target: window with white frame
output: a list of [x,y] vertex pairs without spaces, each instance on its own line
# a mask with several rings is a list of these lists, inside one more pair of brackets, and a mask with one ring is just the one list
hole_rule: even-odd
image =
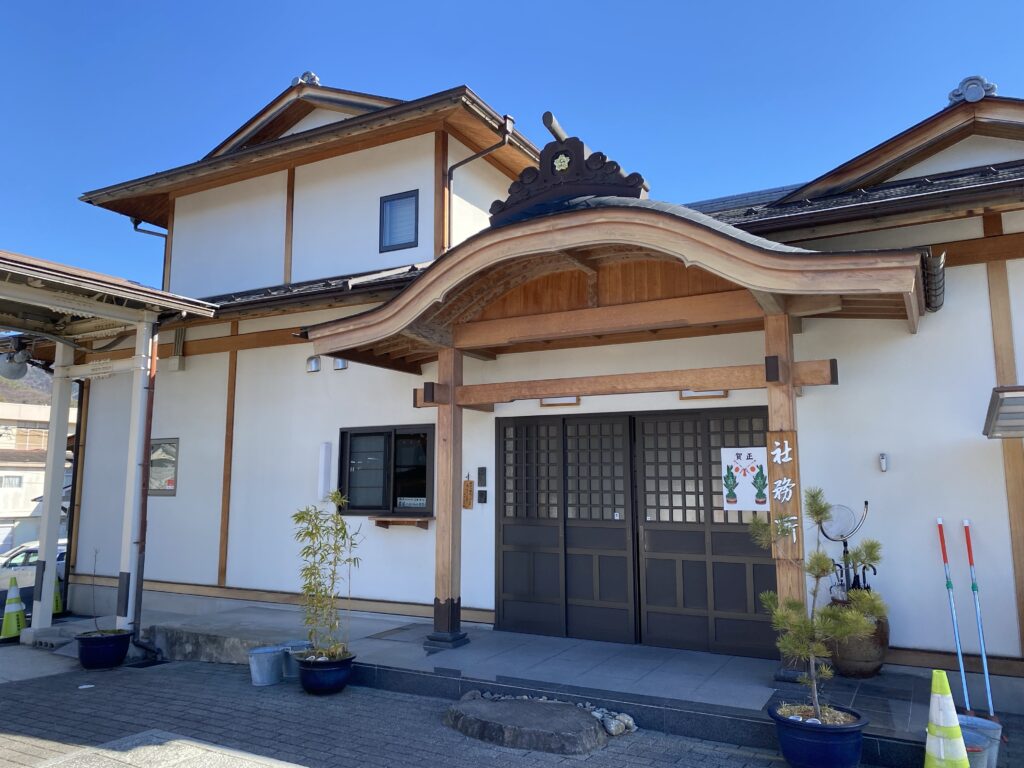
[[415,247],[418,243],[418,189],[406,192],[382,197],[380,201],[380,226],[379,249],[381,253],[394,250]]

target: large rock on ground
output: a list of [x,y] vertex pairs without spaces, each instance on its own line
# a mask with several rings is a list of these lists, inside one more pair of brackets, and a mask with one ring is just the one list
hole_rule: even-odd
[[585,754],[604,746],[608,740],[602,723],[585,711],[571,704],[518,699],[496,701],[484,699],[472,699],[455,703],[446,712],[444,720],[447,725],[470,737],[507,747],[563,754]]

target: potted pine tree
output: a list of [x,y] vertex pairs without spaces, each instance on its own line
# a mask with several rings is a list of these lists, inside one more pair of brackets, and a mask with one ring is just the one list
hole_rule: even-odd
[[[865,638],[875,630],[869,612],[874,610],[871,603],[878,598],[866,590],[858,601],[845,607],[831,603],[819,605],[823,587],[833,571],[832,559],[821,547],[820,525],[831,518],[831,508],[821,488],[807,488],[804,495],[804,513],[819,531],[814,548],[802,565],[811,582],[809,607],[797,599],[780,600],[775,592],[765,592],[759,598],[771,616],[773,628],[779,633],[777,645],[784,658],[807,669],[801,680],[809,689],[809,703],[769,706],[768,714],[775,721],[781,752],[792,768],[855,768],[860,762],[863,729],[868,721],[853,709],[822,703],[819,684],[832,677],[832,670],[828,663],[834,644],[853,638]],[[770,549],[775,540],[785,534],[774,523],[756,517],[751,526],[752,537],[763,547]]]
[[[301,544],[300,555],[304,563],[301,571],[304,617],[312,649],[299,651],[294,655],[303,689],[312,694],[327,694],[341,691],[349,680],[355,655],[349,651],[349,629],[351,610],[351,581],[352,569],[359,566],[360,561],[355,552],[361,540],[359,529],[351,530],[340,512],[347,506],[346,496],[335,490],[325,500],[334,508],[326,510],[312,504],[292,514],[296,529],[295,539]],[[346,620],[342,622],[337,606],[342,580],[346,585]],[[339,574],[339,569],[344,569],[344,576]]]

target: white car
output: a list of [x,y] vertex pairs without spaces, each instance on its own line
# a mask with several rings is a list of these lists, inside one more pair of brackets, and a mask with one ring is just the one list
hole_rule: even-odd
[[[6,590],[10,583],[10,578],[14,576],[20,589],[34,586],[39,544],[38,540],[22,544],[0,557],[0,590]],[[66,554],[67,539],[60,539],[58,542],[57,571],[62,578]]]

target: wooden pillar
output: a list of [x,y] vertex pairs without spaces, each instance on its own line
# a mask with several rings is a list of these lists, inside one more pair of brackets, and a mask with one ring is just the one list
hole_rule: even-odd
[[465,644],[469,640],[461,629],[460,580],[461,576],[462,446],[462,407],[453,403],[455,389],[462,384],[463,362],[462,352],[452,348],[444,348],[439,351],[437,391],[444,393],[437,406],[435,464],[436,468],[435,575],[434,630],[425,642],[427,648],[452,648]]
[[796,517],[796,537],[778,538],[772,550],[776,563],[777,591],[781,599],[796,599],[806,603],[807,590],[803,567],[803,527],[801,491],[799,473],[795,395],[792,372],[793,364],[792,320],[787,314],[774,314],[765,316],[765,340],[766,370],[770,371],[774,380],[767,383],[768,413],[769,495],[773,520]]
[[[1022,647],[1024,651],[1024,439],[1018,438],[1000,439],[1002,451],[1008,510],[1008,516],[1015,589],[1015,606]],[[1012,328],[1012,317],[1006,261],[994,261],[987,264],[987,271],[997,386],[1012,386],[1017,384],[1016,358]]]

